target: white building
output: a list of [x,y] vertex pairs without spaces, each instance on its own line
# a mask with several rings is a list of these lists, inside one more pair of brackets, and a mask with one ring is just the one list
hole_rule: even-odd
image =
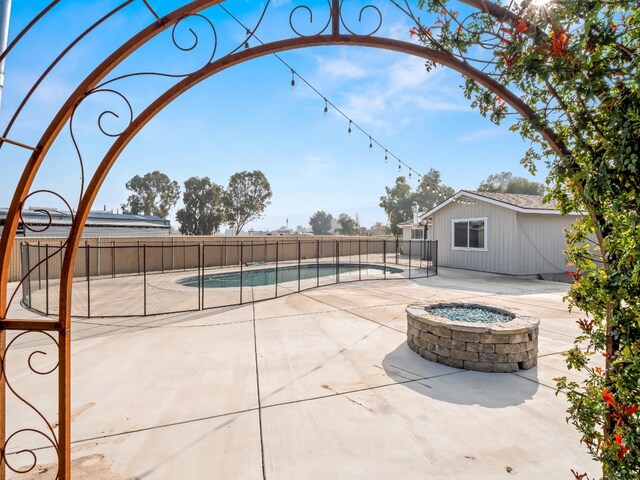
[[438,260],[439,266],[516,275],[547,274],[558,274],[566,271],[564,249],[566,240],[564,231],[577,219],[580,214],[563,215],[555,209],[553,204],[543,204],[541,196],[467,191],[463,190],[426,212],[419,214],[417,224],[412,219],[402,223],[403,240],[423,240],[426,224],[427,240],[438,240]]

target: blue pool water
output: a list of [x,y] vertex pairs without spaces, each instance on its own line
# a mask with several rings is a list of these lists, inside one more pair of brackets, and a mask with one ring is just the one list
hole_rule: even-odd
[[[271,268],[247,270],[242,272],[242,286],[257,286],[272,285],[276,283],[276,268]],[[240,286],[240,271],[204,275],[204,288],[227,288]],[[300,268],[300,280],[336,275],[336,264],[302,264]],[[290,265],[277,268],[277,283],[298,281],[298,265]],[[339,264],[339,274],[345,274],[358,271],[358,269],[367,270],[375,270],[383,274],[385,270],[385,266],[366,264]],[[199,276],[193,276],[177,281],[182,285],[192,287],[199,287],[200,283]],[[386,267],[386,273],[400,273],[404,270],[391,267]]]

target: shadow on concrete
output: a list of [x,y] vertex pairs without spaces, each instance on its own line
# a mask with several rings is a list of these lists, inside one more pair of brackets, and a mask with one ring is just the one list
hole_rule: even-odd
[[385,356],[382,365],[387,375],[396,382],[421,394],[439,401],[463,405],[477,405],[488,408],[502,408],[518,405],[532,399],[540,386],[537,380],[537,367],[531,370],[535,374],[527,378],[515,374],[487,373],[470,371],[449,367],[429,361],[414,353],[404,341],[396,349]]

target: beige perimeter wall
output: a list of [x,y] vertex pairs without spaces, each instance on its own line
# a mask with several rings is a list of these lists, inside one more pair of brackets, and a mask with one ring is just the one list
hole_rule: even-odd
[[[277,256],[279,261],[290,261],[298,258],[297,240],[301,240],[300,255],[301,260],[333,257],[338,253],[341,257],[359,254],[374,254],[383,252],[383,237],[323,236],[276,236],[224,237],[220,236],[166,237],[107,237],[83,239],[82,246],[104,247],[100,249],[89,249],[89,256],[84,248],[79,253],[75,268],[75,277],[87,274],[87,264],[91,275],[103,275],[111,273],[113,265],[117,265],[117,274],[139,272],[144,267],[147,272],[197,267],[204,260],[204,267],[238,265],[241,257],[243,262],[258,261],[274,262]],[[9,276],[9,281],[19,281],[22,277],[21,257],[22,243],[41,247],[29,249],[28,264],[32,266],[51,255],[47,272],[41,267],[32,273],[32,278],[46,275],[50,278],[58,278],[64,251],[54,254],[64,242],[64,238],[26,238],[18,240],[12,252]],[[394,253],[395,239],[386,238],[388,254]],[[242,258],[240,250],[242,244]]]

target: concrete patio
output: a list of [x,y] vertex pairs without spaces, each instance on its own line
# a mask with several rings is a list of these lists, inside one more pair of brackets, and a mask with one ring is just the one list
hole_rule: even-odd
[[[556,396],[554,377],[568,375],[562,353],[572,346],[578,315],[567,313],[564,284],[441,268],[439,276],[420,280],[371,281],[331,286],[258,303],[217,310],[144,318],[76,320],[73,330],[73,474],[76,479],[116,480],[133,479],[407,479],[572,478],[570,468],[598,473],[573,427],[565,422],[567,402],[562,395]],[[470,372],[428,362],[410,350],[406,343],[406,305],[416,302],[462,300],[526,312],[541,318],[538,367],[512,374]],[[15,388],[40,407],[49,418],[55,418],[55,383],[27,373],[26,359],[35,349],[53,353],[50,343],[36,336],[14,346],[8,372]],[[55,477],[53,448],[36,451],[42,463],[29,474],[8,477],[18,479],[47,479]],[[9,430],[23,426],[30,414],[9,396]],[[32,445],[24,439],[15,441],[11,452]],[[27,455],[15,456],[15,467],[30,463]]]

